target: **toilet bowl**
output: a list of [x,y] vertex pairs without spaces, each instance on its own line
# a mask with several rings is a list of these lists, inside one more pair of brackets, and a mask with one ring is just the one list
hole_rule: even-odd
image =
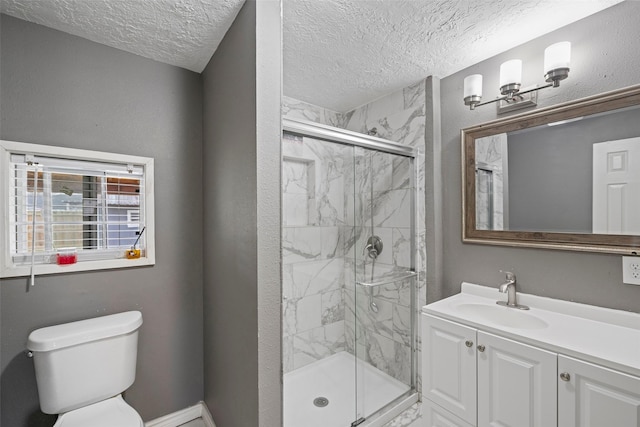
[[135,379],[137,352],[138,330],[142,323],[142,315],[138,310],[42,328],[34,331],[28,337],[28,348],[33,356],[41,410],[45,413],[59,415],[54,427],[143,427],[144,423],[136,410],[124,401],[122,393],[132,385]]

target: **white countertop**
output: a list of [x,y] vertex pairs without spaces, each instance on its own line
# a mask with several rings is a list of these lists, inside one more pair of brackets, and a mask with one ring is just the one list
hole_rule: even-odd
[[[517,300],[519,304],[529,305],[530,309],[521,313],[543,319],[549,326],[535,329],[508,327],[482,318],[474,314],[462,312],[455,308],[462,304],[485,304],[491,306],[497,301],[506,299],[506,294],[499,293],[497,289],[463,282],[461,286],[461,293],[422,307],[422,312],[451,320],[511,339],[614,369],[640,377],[640,314],[518,293]],[[504,310],[515,310],[510,307]]]

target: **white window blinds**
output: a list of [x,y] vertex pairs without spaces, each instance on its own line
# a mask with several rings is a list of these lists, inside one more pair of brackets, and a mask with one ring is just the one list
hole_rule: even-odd
[[[71,150],[68,156],[13,151],[6,156],[3,187],[7,194],[5,205],[8,220],[4,236],[9,255],[8,265],[15,267],[26,266],[33,262],[37,265],[60,264],[59,253],[73,250],[77,256],[72,263],[103,260],[126,259],[126,250],[131,249],[135,243],[143,258],[148,254],[150,224],[145,223],[149,217],[148,169],[153,159],[124,157],[119,163],[116,155],[109,155],[109,161],[99,160],[97,152],[88,152],[94,157],[78,158],[77,153],[85,150]],[[142,163],[131,161],[143,159]]]

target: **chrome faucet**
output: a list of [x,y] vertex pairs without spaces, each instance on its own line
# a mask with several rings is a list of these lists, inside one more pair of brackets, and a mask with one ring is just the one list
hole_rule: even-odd
[[497,304],[511,308],[515,308],[523,310],[528,310],[530,307],[518,304],[517,305],[516,292],[516,278],[514,273],[510,272],[505,272],[507,281],[499,286],[499,292],[503,293],[507,293],[507,301],[496,301]]

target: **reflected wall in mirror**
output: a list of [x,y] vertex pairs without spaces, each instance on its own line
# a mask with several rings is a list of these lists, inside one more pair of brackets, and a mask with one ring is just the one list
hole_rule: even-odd
[[623,89],[468,128],[462,131],[463,161],[463,241],[467,242],[517,246],[531,246],[572,250],[620,253],[633,253],[640,247],[640,85]]

